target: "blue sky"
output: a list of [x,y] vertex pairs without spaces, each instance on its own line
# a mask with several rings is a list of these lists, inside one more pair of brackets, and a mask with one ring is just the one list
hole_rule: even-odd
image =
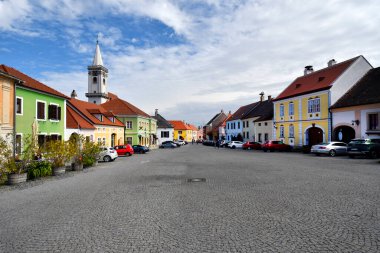
[[375,68],[379,66],[380,52],[378,46],[380,35],[378,31],[380,3],[374,0],[363,1],[316,1],[286,0],[282,1],[270,0],[228,0],[155,0],[81,0],[0,0],[0,63],[14,67],[66,94],[75,88],[80,98],[85,99],[84,94],[87,90],[87,65],[91,64],[98,33],[104,63],[109,70],[109,89],[152,115],[156,108],[168,119],[182,119],[198,125],[206,122],[221,109],[235,111],[239,106],[259,100],[259,92],[275,96],[292,80],[303,73],[304,66],[313,65],[315,70],[326,67],[327,61],[333,58],[339,62],[363,54]]

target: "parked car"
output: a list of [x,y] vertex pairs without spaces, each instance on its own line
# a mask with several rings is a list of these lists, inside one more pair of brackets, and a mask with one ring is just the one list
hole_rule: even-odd
[[179,147],[173,142],[167,141],[165,142],[164,142],[158,147],[161,148],[175,148]]
[[106,162],[114,161],[118,156],[118,154],[113,147],[100,147],[101,152],[100,152],[99,156],[99,160]]
[[231,141],[228,145],[229,148],[234,149],[238,148],[242,148],[242,147],[244,143],[240,141]]
[[342,142],[329,142],[327,143],[322,143],[315,145],[314,144],[311,148],[311,153],[318,155],[323,154],[325,154],[333,157],[337,155],[346,155],[347,153],[347,144]]
[[134,145],[132,146],[134,153],[136,153],[145,154],[145,153],[150,151],[148,147],[140,145]]
[[262,149],[265,153],[266,152],[269,150],[270,152],[279,151],[289,151],[293,148],[289,145],[285,144],[281,141],[276,141],[272,140],[274,141],[267,141],[263,144],[262,145]]
[[174,142],[177,143],[181,145],[181,146],[186,145],[185,141],[181,140],[178,140]]
[[203,143],[203,145],[208,146],[215,146],[215,142],[211,140],[204,140]]
[[219,146],[222,147],[228,147],[228,144],[231,142],[227,141],[225,141]]
[[164,144],[171,143],[175,145],[175,147],[179,147],[182,145],[178,143],[173,141],[165,141],[161,143]]
[[376,138],[358,139],[354,139],[349,143],[347,148],[347,152],[350,158],[354,158],[356,156],[366,156],[370,158],[376,158],[380,156],[380,138],[378,137]]
[[242,147],[245,150],[256,149],[258,149],[256,150],[261,149],[261,143],[257,142],[245,142]]
[[119,145],[114,147],[116,151],[119,156],[123,155],[130,156],[134,154],[134,150],[130,144],[125,144],[127,145]]

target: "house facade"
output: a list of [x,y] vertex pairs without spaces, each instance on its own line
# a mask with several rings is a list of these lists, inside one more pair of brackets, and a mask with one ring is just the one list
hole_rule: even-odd
[[304,75],[297,78],[274,100],[274,122],[273,139],[280,140],[287,144],[294,146],[313,145],[318,143],[331,141],[331,137],[332,116],[328,108],[333,104],[361,78],[369,71],[372,67],[363,56],[359,56],[337,64],[334,59],[328,62],[328,67],[314,72],[312,66],[305,66]]
[[176,120],[170,120],[169,122],[174,128],[174,140],[183,140],[189,142],[191,142],[193,137],[193,131],[184,121]]
[[371,70],[362,78],[347,92],[331,107],[333,121],[332,122],[332,139],[338,141],[342,141],[347,143],[355,138],[380,137],[380,126],[379,122],[380,114],[380,67]]
[[[101,106],[95,103],[91,103],[84,101],[79,100],[75,98],[71,98],[69,101],[69,107],[68,112],[72,111],[82,118],[81,121],[77,116],[76,121],[80,123],[75,130],[75,122],[70,122],[70,128],[67,132],[72,134],[66,137],[66,140],[70,139],[71,135],[74,134],[82,134],[86,136],[90,141],[94,141],[100,145],[109,147],[113,147],[116,145],[121,145],[125,143],[124,138],[124,124],[120,121],[117,118],[112,112],[108,111]],[[86,124],[87,121],[90,125]]]
[[174,135],[174,128],[162,115],[158,113],[158,109],[155,110],[155,115],[153,116],[152,117],[156,119],[157,123],[157,144],[159,145],[163,143],[165,141],[173,141]]
[[[258,105],[258,102],[254,103],[252,103],[241,107],[234,113],[232,115],[228,120],[226,123],[226,140],[229,141],[233,141],[235,140],[240,141],[244,141],[243,132],[243,128],[246,126],[244,122],[244,127],[243,126],[243,118]],[[248,126],[249,128],[249,124],[248,122]],[[248,134],[249,136],[249,132],[248,130]],[[245,134],[246,136],[246,131]]]
[[8,139],[11,143],[12,139],[12,136],[14,132],[15,128],[15,87],[16,83],[21,82],[19,79],[6,73],[4,69],[5,65],[0,65],[0,136],[4,139]]
[[16,84],[15,93],[16,93],[15,104],[16,125],[15,132],[16,153],[20,153],[22,148],[22,140],[27,136],[37,135],[38,143],[39,145],[43,145],[46,141],[64,139],[66,115],[66,100],[69,98],[63,94],[40,82],[13,68],[3,65],[3,69],[8,74],[14,76],[23,82]]
[[214,140],[218,140],[220,139],[219,132],[219,126],[225,121],[228,116],[225,114],[223,110],[221,110],[221,112],[216,114],[208,123],[203,126],[203,139]]

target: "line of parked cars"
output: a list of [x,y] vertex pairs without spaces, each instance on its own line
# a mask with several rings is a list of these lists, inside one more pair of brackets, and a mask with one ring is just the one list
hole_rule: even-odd
[[[357,139],[353,139],[347,144],[343,142],[334,141],[330,142],[317,144],[311,147],[310,152],[318,156],[321,155],[328,155],[333,157],[339,155],[347,155],[351,158],[358,156],[365,156],[371,158],[380,158],[380,137],[371,137],[373,138]],[[269,152],[278,151],[291,151],[293,147],[280,141],[272,140],[266,141],[262,144],[258,142],[251,142],[231,141],[229,142],[225,141],[221,141],[218,143],[208,140],[204,140],[202,145],[211,146],[215,146],[219,144],[220,147],[227,147],[233,149],[240,148],[246,150],[254,149],[257,150],[263,150],[264,152],[271,151]]]
[[185,145],[189,144],[188,143],[187,141],[179,140],[175,141],[166,141],[162,142],[160,146],[158,147],[161,148],[175,148]]
[[113,161],[120,156],[131,156],[136,153],[140,154],[144,154],[150,151],[148,147],[141,145],[134,145],[126,144],[124,145],[118,145],[114,147],[102,147],[100,148],[101,150],[99,159],[100,161],[109,162]]

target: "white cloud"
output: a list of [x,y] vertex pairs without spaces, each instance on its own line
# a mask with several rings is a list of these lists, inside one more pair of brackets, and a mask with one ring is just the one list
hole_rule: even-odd
[[[284,0],[250,1],[195,0],[190,2],[185,0],[134,1],[130,0],[78,1],[69,0],[51,1],[43,0],[33,7],[25,0],[12,3],[22,5],[19,15],[25,31],[34,32],[29,25],[39,15],[45,19],[59,22],[63,27],[64,36],[76,52],[87,53],[86,57],[92,57],[95,41],[89,43],[88,36],[95,39],[96,33],[101,32],[100,39],[103,60],[109,69],[110,89],[150,114],[156,108],[173,118],[197,122],[206,121],[222,108],[226,110],[237,109],[239,101],[243,105],[258,99],[258,95],[261,91],[276,96],[289,82],[302,73],[304,65],[314,65],[314,69],[325,67],[328,60],[332,58],[341,61],[362,54],[375,66],[379,65],[380,53],[378,49],[380,38],[377,26],[380,22],[380,4],[374,0],[370,0],[365,3],[354,1],[329,1],[323,4],[319,1]],[[103,23],[96,18],[97,15],[112,16],[135,16],[155,19],[172,28],[176,34],[184,37],[186,44],[161,46],[158,41],[152,46],[137,47],[141,39],[123,33],[119,24]],[[63,74],[51,73],[44,73],[46,81],[50,84],[58,83],[69,92],[75,87],[82,87],[77,94],[86,92],[87,84],[86,66],[82,66],[84,71]],[[0,23],[0,28],[13,30],[20,29],[14,19],[10,18],[4,23]],[[126,40],[132,42],[133,46],[124,44]],[[94,8],[103,12],[93,12]],[[85,57],[83,53],[76,57]],[[47,13],[41,14],[41,10]]]

